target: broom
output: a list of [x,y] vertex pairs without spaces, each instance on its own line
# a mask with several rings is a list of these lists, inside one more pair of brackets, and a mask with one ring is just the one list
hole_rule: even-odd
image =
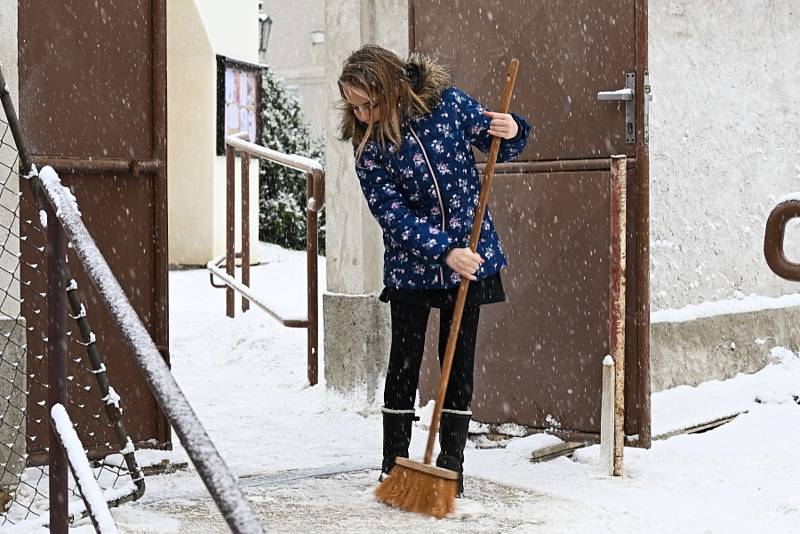
[[[398,457],[390,475],[375,489],[375,495],[379,501],[410,511],[430,515],[441,518],[454,511],[457,487],[458,473],[431,465],[434,443],[439,427],[442,409],[453,361],[454,354],[470,280],[463,276],[459,288],[450,329],[432,418],[423,462],[414,461],[407,458]],[[477,248],[486,209],[496,161],[502,139],[494,137],[491,144],[484,177],[470,237],[469,248],[474,252]],[[512,58],[503,94],[500,112],[508,113],[512,92],[520,61]]]

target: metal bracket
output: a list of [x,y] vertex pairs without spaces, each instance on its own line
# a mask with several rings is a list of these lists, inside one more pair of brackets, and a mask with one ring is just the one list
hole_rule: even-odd
[[599,101],[624,101],[626,104],[626,122],[625,126],[626,144],[635,144],[635,138],[635,72],[629,72],[625,74],[625,88],[614,91],[601,91],[596,94]]
[[649,125],[650,103],[653,99],[649,77],[649,70],[645,70],[644,75],[644,99],[643,122],[644,120],[643,128],[644,136],[643,141],[645,145],[649,145]]

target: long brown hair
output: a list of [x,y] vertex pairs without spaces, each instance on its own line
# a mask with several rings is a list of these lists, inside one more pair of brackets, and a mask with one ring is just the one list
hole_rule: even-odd
[[[339,135],[342,140],[351,140],[356,150],[356,160],[360,157],[366,145],[371,138],[375,138],[383,150],[389,142],[399,147],[402,141],[401,125],[411,117],[430,112],[430,105],[417,94],[408,75],[408,67],[415,58],[404,61],[392,52],[377,45],[367,44],[351,54],[344,63],[338,82],[341,98],[338,104],[340,115]],[[349,86],[369,96],[371,103],[377,103],[381,112],[381,120],[375,123],[366,124],[359,122],[344,95],[344,86]]]

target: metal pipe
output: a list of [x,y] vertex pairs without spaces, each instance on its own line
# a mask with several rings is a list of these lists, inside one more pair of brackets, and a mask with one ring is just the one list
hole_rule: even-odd
[[255,157],[275,162],[287,167],[300,171],[310,173],[316,171],[322,171],[322,168],[318,162],[312,159],[303,156],[295,155],[288,155],[280,152],[242,139],[236,135],[225,137],[226,144],[241,152],[247,153]]
[[609,275],[610,279],[609,312],[609,351],[614,363],[614,411],[613,476],[623,476],[625,405],[625,328],[626,316],[625,312],[626,270],[626,155],[611,157],[610,208],[610,264]]
[[[169,247],[168,186],[167,177],[168,167],[167,132],[168,128],[167,119],[167,0],[156,0],[151,3],[151,19],[154,29],[152,40],[152,114],[153,126],[151,130],[152,142],[152,155],[159,165],[154,171],[152,184],[154,192],[153,219],[155,239],[152,264],[154,282],[153,323],[154,340],[165,361],[169,364]],[[158,434],[163,443],[171,442],[171,430],[162,414],[158,413],[156,417]],[[148,172],[147,161],[139,163],[139,172]]]
[[[557,160],[526,162],[514,162],[500,163],[496,164],[495,174],[525,174],[548,173],[589,171],[607,171],[611,164],[611,158],[598,158],[594,159],[570,160]],[[628,157],[627,162],[628,168],[634,168],[637,163],[636,158]],[[478,163],[477,165],[479,172],[485,172],[486,163]]]
[[[235,275],[235,149],[229,145],[226,148],[226,272],[232,279]],[[235,296],[232,288],[226,290],[226,315],[231,318],[235,317]]]
[[[307,373],[309,384],[314,387],[318,382],[318,275],[317,271],[318,265],[318,230],[317,211],[309,208],[307,212],[307,241],[307,314],[308,321],[307,340]],[[307,201],[309,205],[315,195],[317,182],[314,173],[307,173]]]
[[325,174],[320,164],[315,160],[303,156],[286,154],[242,139],[245,134],[239,133],[230,135],[225,138],[226,146],[230,146],[244,154],[248,154],[254,157],[277,163],[292,169],[312,174],[314,178],[314,186],[309,199],[308,208],[314,211],[319,211],[324,204],[324,186]]
[[[50,417],[50,412],[55,404],[67,405],[68,400],[67,381],[67,352],[65,288],[63,273],[67,253],[65,235],[52,207],[47,205],[47,244],[46,251],[47,273],[47,337],[48,379],[48,404],[47,417]],[[49,499],[50,533],[67,534],[69,526],[68,499],[68,463],[63,448],[58,445],[59,439],[51,420],[49,427]]]
[[769,215],[766,226],[764,241],[764,254],[768,265],[773,272],[782,278],[792,281],[800,281],[800,264],[789,261],[784,252],[784,242],[786,226],[789,221],[795,218],[800,218],[800,198],[779,202]]
[[[212,274],[220,279],[229,288],[238,292],[283,325],[292,328],[306,328],[310,323],[304,319],[286,319],[280,316],[264,304],[259,298],[249,287],[245,287],[234,278],[230,276],[212,261],[207,264],[207,268]],[[224,259],[224,255],[216,263]]]
[[307,199],[307,209],[313,212],[318,212],[324,206],[325,198],[325,174],[321,171],[314,171],[310,174],[313,179],[313,195]]
[[648,0],[637,0],[635,4],[636,60],[636,90],[638,101],[636,108],[636,185],[631,192],[632,218],[633,223],[634,247],[631,251],[632,263],[629,273],[635,282],[634,300],[631,304],[633,316],[632,325],[634,332],[628,332],[630,350],[635,350],[637,366],[633,373],[636,377],[635,402],[638,425],[630,429],[632,434],[638,435],[637,446],[647,448],[651,446],[652,421],[651,410],[650,347],[650,262],[649,155],[649,147],[645,131],[646,123],[644,113],[646,103],[644,99],[649,98],[649,93],[645,92],[644,86],[649,63]]
[[2,72],[2,68],[0,66],[0,98],[16,147],[22,167],[22,174],[26,175],[31,171],[32,163],[27,151],[27,147],[23,141],[18,118]]
[[[249,238],[250,234],[249,197],[249,181],[250,155],[246,153],[242,153],[241,158],[241,210],[242,216],[241,243],[241,256],[242,260],[241,269],[241,278],[244,286],[250,287],[250,242]],[[242,296],[241,303],[243,313],[249,310],[250,306],[249,300]]]
[[116,158],[93,158],[37,156],[33,156],[32,162],[40,167],[48,165],[59,173],[80,174],[130,173],[136,176],[140,174],[157,174],[163,167],[162,161],[154,160],[147,160],[141,161]]

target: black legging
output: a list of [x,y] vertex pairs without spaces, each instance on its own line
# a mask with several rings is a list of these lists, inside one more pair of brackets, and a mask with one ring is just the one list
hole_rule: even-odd
[[[409,410],[414,408],[414,404],[425,343],[426,333],[430,307],[392,300],[391,304],[392,338],[390,356],[384,391],[384,404],[386,408],[397,410]],[[452,410],[465,411],[469,409],[472,400],[474,356],[479,314],[479,306],[464,308],[448,387],[443,407]],[[440,313],[439,348],[440,366],[443,359],[454,311],[441,309]]]

